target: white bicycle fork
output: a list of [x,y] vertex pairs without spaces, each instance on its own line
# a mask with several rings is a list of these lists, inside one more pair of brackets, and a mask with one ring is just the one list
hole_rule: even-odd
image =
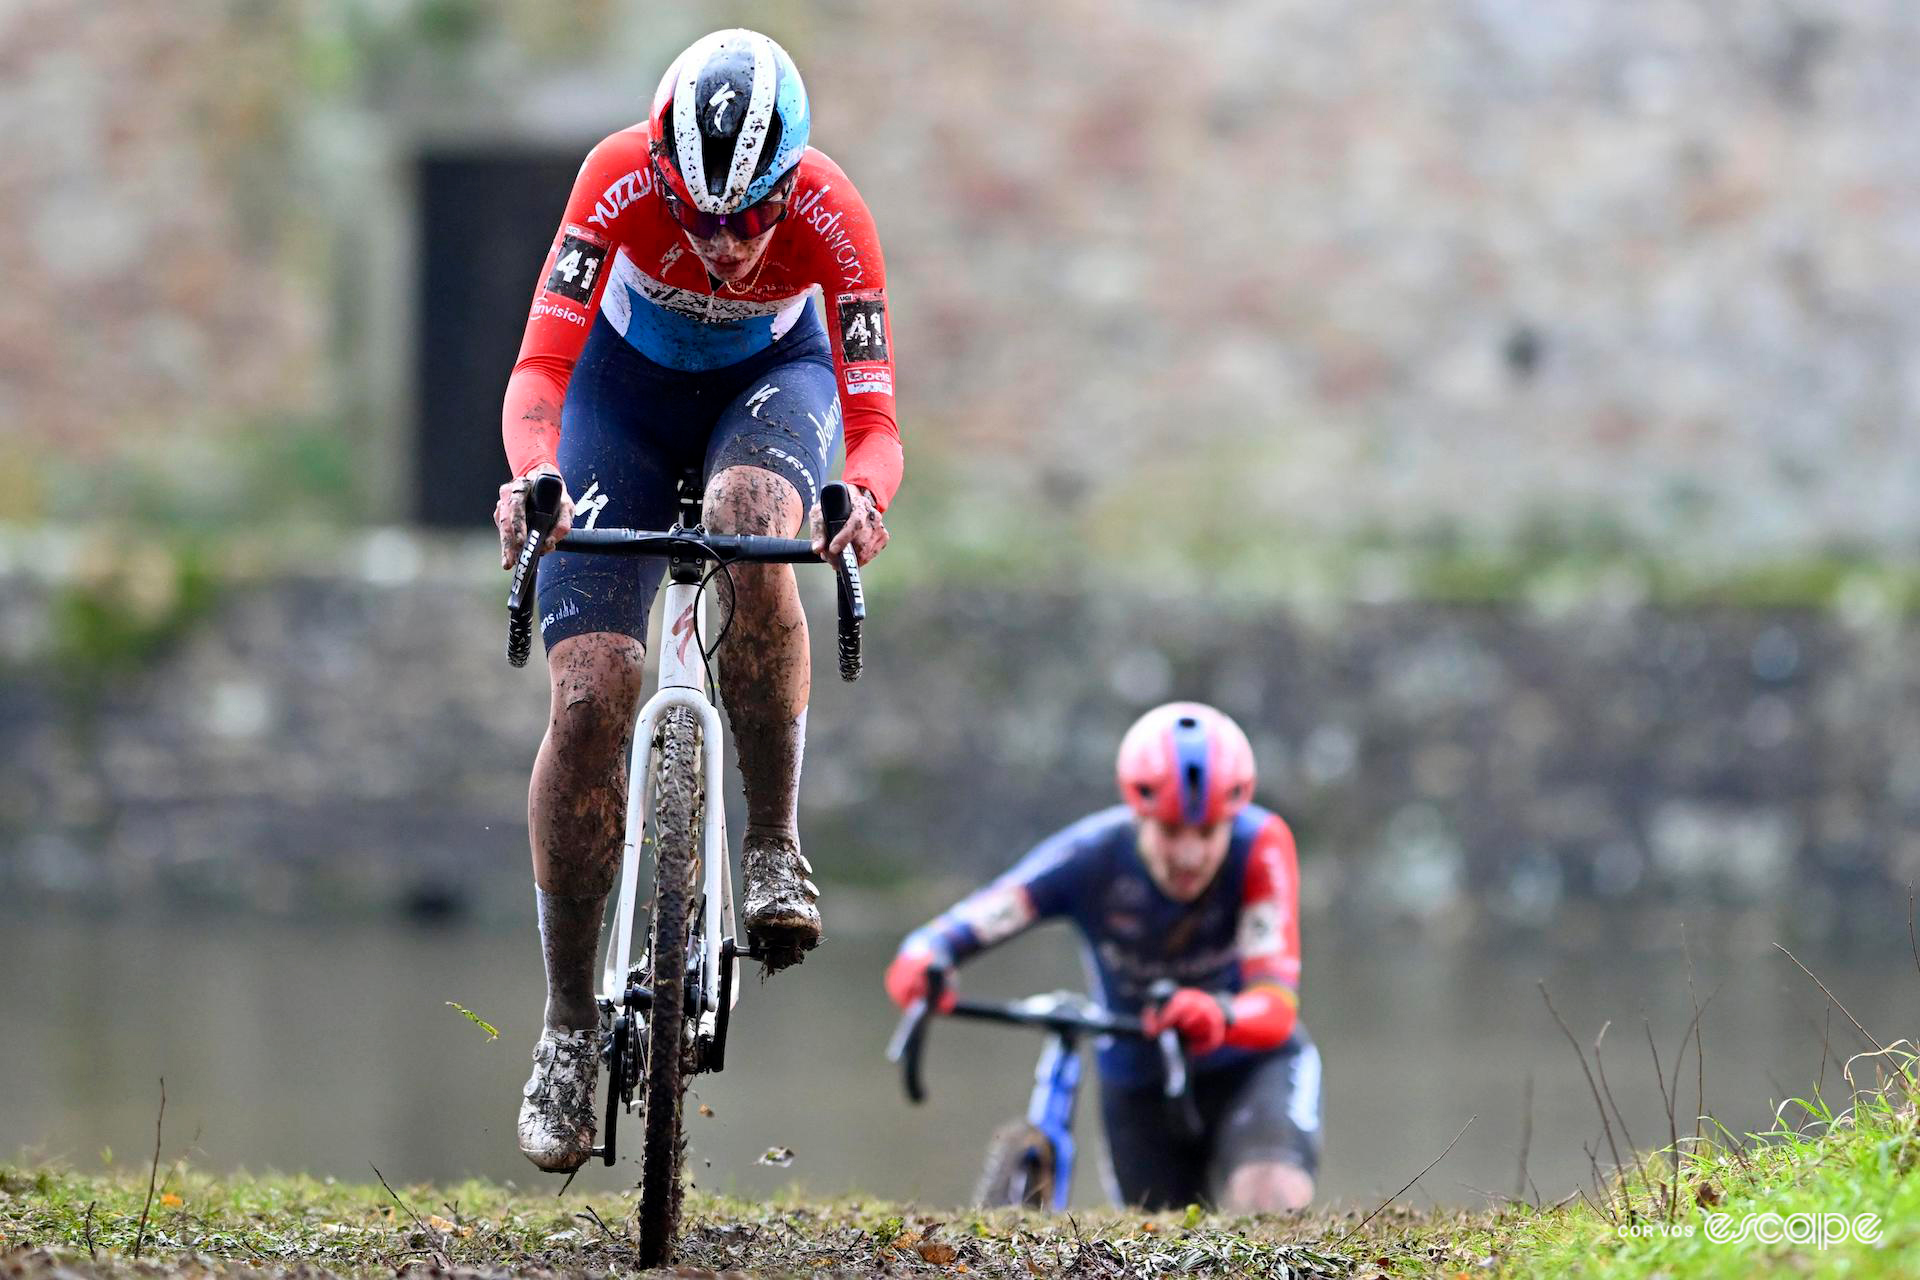
[[[701,879],[703,899],[704,966],[700,982],[705,995],[697,1029],[700,1035],[713,1035],[720,1001],[722,940],[735,936],[733,888],[725,829],[722,727],[719,714],[705,687],[705,668],[699,648],[705,633],[705,600],[697,585],[669,581],[665,586],[659,662],[659,689],[640,709],[632,741],[625,836],[615,922],[608,944],[599,997],[619,1007],[623,1002],[631,960],[642,847],[649,801],[651,743],[660,717],[671,708],[684,707],[700,718],[704,781]],[[730,1006],[740,998],[739,961],[733,962]]]

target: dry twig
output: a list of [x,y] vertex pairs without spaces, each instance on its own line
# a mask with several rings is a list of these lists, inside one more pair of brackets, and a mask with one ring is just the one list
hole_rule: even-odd
[[591,1205],[586,1205],[583,1212],[576,1213],[575,1217],[588,1219],[601,1230],[611,1244],[617,1248],[621,1244]]
[[1524,1194],[1528,1180],[1527,1169],[1533,1118],[1533,1076],[1530,1070],[1525,1079],[1523,1109],[1523,1127],[1519,1153],[1514,1198],[1519,1199]]
[[136,1236],[133,1258],[138,1261],[144,1244],[144,1237],[157,1180],[157,1167],[162,1145],[162,1130],[166,1100],[164,1077],[160,1077],[160,1102],[156,1120],[156,1136],[150,1172],[149,1185]]
[[1815,975],[1803,964],[1782,944],[1776,942],[1772,945],[1784,954],[1822,990],[1834,1007],[1838,1007],[1865,1040],[1879,1053],[1883,1054],[1887,1052],[1887,1047],[1877,1040],[1832,993],[1819,978]]
[[[1677,1206],[1677,1190],[1679,1182],[1679,1165],[1680,1155],[1678,1147],[1676,1101],[1668,1091],[1649,1020],[1643,1015],[1643,1022],[1650,1051],[1656,1071],[1656,1078],[1667,1113],[1670,1137],[1670,1185],[1667,1192],[1667,1205],[1665,1217],[1671,1222]],[[1678,1093],[1677,1064],[1674,1094]]]
[[1449,1153],[1460,1138],[1477,1118],[1477,1114],[1472,1116],[1442,1151],[1409,1181],[1389,1197],[1334,1243],[1333,1247],[1337,1249],[1375,1217],[1414,1185]]
[[399,1197],[378,1169],[370,1161],[370,1165],[383,1187],[398,1206],[409,1215],[428,1240],[434,1242],[430,1251],[442,1267],[450,1270],[452,1265],[442,1248],[440,1234],[432,1229],[420,1218],[418,1214]]
[[[1603,1130],[1613,1157],[1614,1167],[1623,1167],[1606,1107],[1601,1098],[1600,1091],[1586,1062],[1585,1056],[1572,1032],[1553,1004],[1544,980],[1537,982],[1549,1011],[1576,1053],[1603,1123]],[[1596,1183],[1596,1191],[1600,1190]]]
[[[1690,945],[1682,921],[1681,934],[1688,975],[1688,991],[1694,1010],[1692,1030],[1695,1041],[1697,1083],[1695,1140],[1697,1145],[1703,1136],[1702,1126],[1705,1113],[1704,1102],[1704,1063],[1701,1018],[1703,1007],[1698,998],[1695,986],[1694,969]],[[1676,1077],[1680,1060],[1676,1057]],[[1684,1053],[1684,1036],[1680,1052]]]
[[1910,882],[1909,903],[1909,931],[1910,945],[1916,965],[1916,969],[1920,971],[1920,940],[1916,940],[1915,927],[1915,896],[1913,886]]

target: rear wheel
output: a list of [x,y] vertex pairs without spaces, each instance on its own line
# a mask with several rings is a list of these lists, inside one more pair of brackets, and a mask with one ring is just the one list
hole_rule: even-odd
[[1022,1121],[1006,1124],[997,1130],[990,1141],[984,1168],[975,1193],[975,1202],[982,1207],[1020,1206],[1041,1209],[1050,1208],[1053,1201],[1056,1171],[1053,1147],[1047,1136],[1030,1124]]
[[654,841],[655,891],[648,955],[648,984],[653,996],[645,1034],[642,1170],[634,1228],[642,1268],[663,1267],[671,1257],[681,1208],[682,1106],[688,1073],[686,978],[703,804],[701,756],[697,724],[690,710],[673,708],[662,717],[652,748],[649,827]]

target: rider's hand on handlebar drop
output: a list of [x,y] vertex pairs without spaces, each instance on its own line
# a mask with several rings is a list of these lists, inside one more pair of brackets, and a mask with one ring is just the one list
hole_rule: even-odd
[[[559,475],[557,468],[543,465],[533,469],[526,475],[510,481],[500,486],[494,517],[501,544],[501,566],[503,570],[511,569],[518,558],[527,537],[527,490],[531,477],[543,472]],[[565,490],[563,480],[563,493],[558,519],[548,543],[557,542],[570,532],[574,509],[572,498]]]
[[828,547],[824,534],[824,522],[819,502],[814,503],[809,513],[810,537],[814,552],[824,558],[838,556],[841,550],[849,545],[853,547],[857,565],[866,566],[891,540],[872,495],[858,484],[849,484],[848,488],[852,496],[852,511],[845,526]]
[[887,969],[884,980],[888,994],[898,1006],[904,1009],[917,1000],[924,999],[929,991],[929,972],[937,967],[944,970],[945,980],[938,1011],[944,1013],[951,1012],[957,1000],[957,983],[955,971],[931,951],[917,948],[899,952]]
[[1159,1008],[1148,1008],[1143,1015],[1143,1028],[1151,1037],[1169,1029],[1175,1030],[1189,1053],[1198,1058],[1224,1045],[1228,1024],[1226,1008],[1212,993],[1190,987],[1177,989]]

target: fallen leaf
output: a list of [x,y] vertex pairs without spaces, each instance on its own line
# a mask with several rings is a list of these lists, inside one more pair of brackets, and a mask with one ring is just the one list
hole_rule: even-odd
[[941,1242],[925,1242],[916,1246],[916,1251],[923,1260],[938,1265],[946,1265],[953,1262],[957,1256],[957,1251],[954,1247]]
[[445,1001],[445,1005],[452,1008],[487,1034],[488,1043],[498,1039],[498,1030],[491,1024],[469,1009],[454,1001]]
[[456,1228],[455,1224],[447,1219],[437,1214],[430,1214],[426,1220],[430,1226],[442,1232],[454,1232]]

